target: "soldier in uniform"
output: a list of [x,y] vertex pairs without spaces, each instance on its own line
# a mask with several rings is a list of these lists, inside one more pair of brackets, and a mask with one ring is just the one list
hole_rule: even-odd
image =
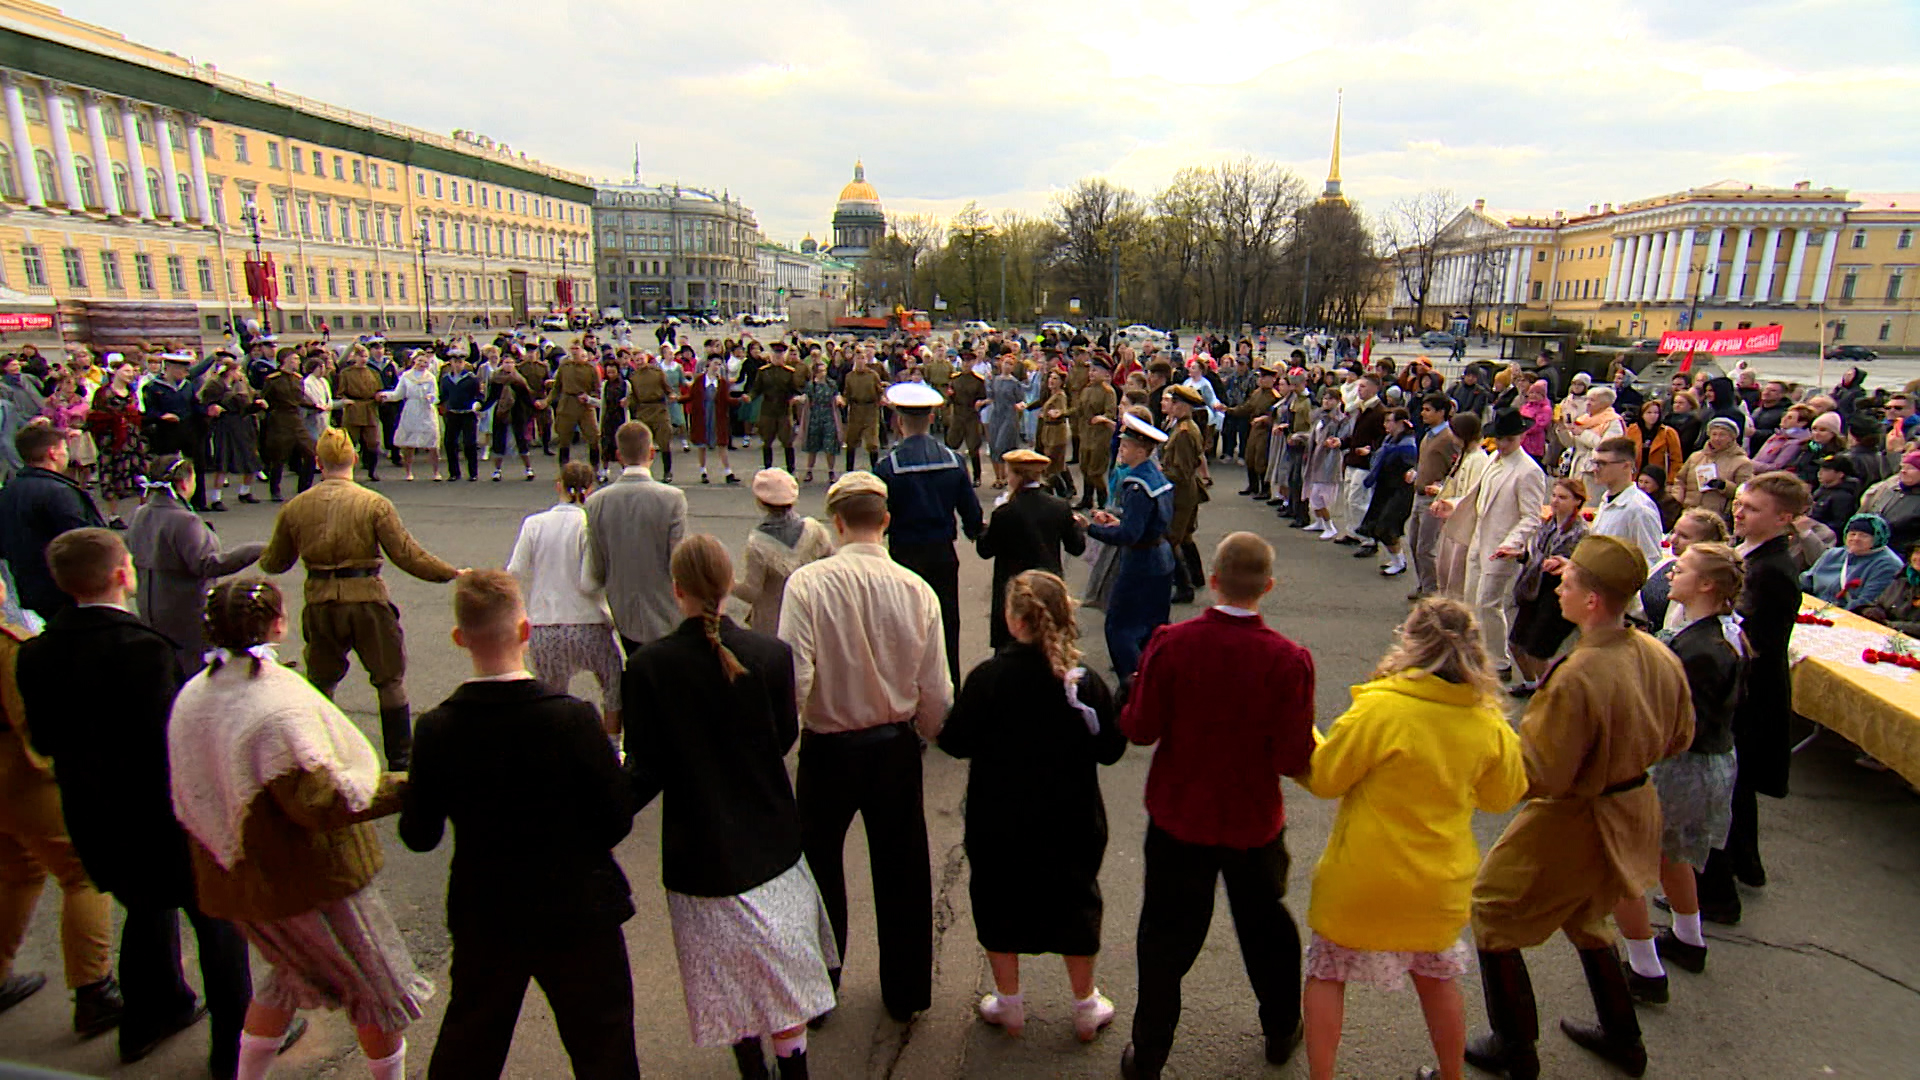
[[960,356],[961,365],[950,377],[946,392],[948,402],[946,446],[957,451],[964,445],[968,451],[974,485],[981,482],[980,451],[985,432],[979,413],[979,405],[986,392],[985,379],[974,369],[975,355],[972,346],[963,347]]
[[646,425],[653,438],[653,445],[663,462],[662,482],[671,483],[673,474],[668,405],[668,398],[673,393],[667,375],[652,354],[642,353],[638,364],[629,375],[628,414],[632,420]]
[[[944,346],[934,346],[929,350],[929,354],[921,368],[924,381],[945,396],[955,368]],[[947,428],[948,410],[940,409],[935,411],[932,431],[938,436],[943,436]]]
[[856,347],[853,368],[847,372],[843,380],[840,397],[836,404],[847,408],[844,433],[845,471],[853,472],[856,448],[863,445],[868,453],[870,469],[878,474],[879,420],[880,403],[887,382],[880,371],[871,364],[869,347],[864,344]]
[[263,380],[261,392],[267,410],[261,424],[260,441],[261,457],[268,476],[270,498],[275,502],[282,501],[281,482],[286,462],[291,456],[298,479],[298,492],[304,492],[311,486],[315,470],[316,444],[304,421],[303,411],[307,403],[298,351],[288,346],[278,351],[279,368]]
[[558,433],[560,464],[565,465],[570,459],[570,449],[577,435],[586,443],[591,465],[598,471],[600,460],[600,432],[595,418],[601,386],[600,370],[582,348],[574,346],[554,373],[545,404]]
[[382,447],[382,418],[378,398],[385,390],[379,373],[370,366],[368,349],[357,344],[349,349],[345,363],[335,375],[335,393],[341,404],[341,428],[349,438],[350,443],[357,443],[360,457],[367,467],[369,482],[378,482],[377,469]]
[[1193,601],[1196,588],[1206,581],[1197,547],[1193,541],[1199,506],[1206,498],[1200,480],[1204,441],[1201,431],[1192,418],[1195,407],[1204,403],[1204,398],[1190,386],[1180,384],[1168,388],[1163,400],[1166,413],[1172,424],[1169,441],[1162,450],[1161,463],[1166,477],[1174,486],[1173,516],[1166,535],[1175,557],[1172,602],[1185,604]]
[[776,341],[771,345],[772,359],[757,371],[754,391],[759,400],[757,427],[763,446],[763,467],[773,468],[773,443],[777,440],[783,445],[786,469],[791,474],[795,467],[793,404],[795,398],[803,392],[805,378],[789,364],[788,345],[783,341]]
[[192,503],[194,509],[205,512],[202,478],[207,454],[207,421],[205,409],[198,396],[199,379],[218,357],[210,356],[196,363],[193,354],[188,352],[162,353],[163,374],[146,380],[139,391],[146,438],[153,456],[158,457],[176,453],[194,462],[197,483]]
[[329,698],[348,669],[348,652],[357,654],[378,695],[385,759],[390,770],[405,771],[410,757],[411,721],[404,683],[406,655],[398,613],[380,576],[383,555],[412,576],[431,582],[449,582],[462,572],[423,549],[409,534],[389,499],[354,483],[355,453],[344,431],[325,431],[318,446],[323,482],[287,502],[278,515],[271,538],[258,564],[266,574],[284,573],[300,558],[307,570],[301,625],[307,678]]
[[[1082,393],[1091,380],[1091,370],[1088,346],[1076,345],[1069,352],[1069,361],[1066,373],[1066,390],[1069,402],[1077,405]],[[1081,452],[1080,438],[1081,426],[1077,419],[1070,426],[1070,455],[1067,465],[1079,464]]]
[[895,562],[911,569],[929,584],[939,598],[950,677],[959,684],[958,556],[954,550],[956,513],[960,520],[960,530],[970,542],[978,537],[984,524],[977,495],[957,454],[930,436],[933,410],[944,402],[939,393],[923,383],[905,382],[891,387],[886,401],[894,410],[901,438],[899,444],[876,464],[875,474],[886,483],[890,524],[888,529],[889,551]]
[[533,429],[537,434],[544,453],[552,457],[553,415],[547,404],[552,367],[541,349],[534,349],[517,364],[517,369],[528,384],[531,400]]
[[1246,437],[1244,458],[1248,484],[1238,494],[1264,500],[1271,495],[1267,477],[1273,420],[1269,414],[1280,399],[1274,389],[1276,372],[1270,367],[1262,366],[1256,370],[1257,385],[1244,401],[1227,409],[1227,416],[1248,420],[1251,426]]
[[1104,358],[1096,358],[1090,366],[1088,383],[1074,398],[1075,430],[1084,488],[1076,509],[1085,510],[1105,506],[1107,497],[1107,474],[1110,466],[1111,440],[1119,403],[1110,382],[1110,369]]
[[[395,360],[387,354],[384,338],[377,335],[363,339],[368,352],[368,366],[380,381],[383,393],[396,390],[402,372]],[[378,420],[383,441],[391,464],[398,469],[402,463],[394,437],[405,403],[397,399],[390,401],[382,400],[377,406]],[[366,460],[371,478],[374,458]]]

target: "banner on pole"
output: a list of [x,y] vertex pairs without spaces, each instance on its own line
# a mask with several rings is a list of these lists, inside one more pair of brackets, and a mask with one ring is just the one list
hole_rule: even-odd
[[1716,355],[1728,355],[1777,351],[1781,344],[1783,328],[1780,324],[1746,329],[1721,331],[1666,331],[1661,337],[1659,347],[1660,353],[1689,352],[1701,352]]

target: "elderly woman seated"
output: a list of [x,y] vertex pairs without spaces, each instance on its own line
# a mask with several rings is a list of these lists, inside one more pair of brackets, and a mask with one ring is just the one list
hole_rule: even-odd
[[1904,569],[1902,558],[1888,548],[1889,529],[1884,519],[1872,513],[1860,513],[1847,520],[1843,545],[1828,549],[1812,567],[1801,575],[1801,588],[1824,601],[1854,610],[1866,607],[1879,597]]

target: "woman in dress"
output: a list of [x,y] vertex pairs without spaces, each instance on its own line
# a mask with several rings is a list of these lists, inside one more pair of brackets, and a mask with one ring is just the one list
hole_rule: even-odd
[[834,403],[836,391],[824,363],[816,361],[812,365],[802,404],[803,449],[807,452],[805,482],[812,483],[817,455],[824,452],[827,459],[827,482],[832,483],[835,478],[834,464],[842,439],[840,418]]
[[208,376],[198,392],[198,398],[208,416],[209,457],[204,466],[208,489],[205,493],[209,512],[225,511],[222,490],[229,476],[236,482],[239,502],[258,503],[258,499],[251,494],[251,483],[262,468],[258,448],[258,415],[266,408],[247,381],[244,369],[237,359],[226,359]]
[[738,401],[727,375],[724,356],[712,356],[705,362],[702,372],[688,383],[680,394],[686,412],[688,437],[697,451],[702,484],[710,483],[707,464],[708,450],[717,451],[720,467],[725,470],[725,483],[738,485],[739,481],[731,468],[729,459],[730,433],[730,407]]
[[604,590],[588,586],[583,574],[586,545],[585,501],[595,488],[593,469],[586,463],[574,461],[562,466],[555,485],[561,501],[548,510],[527,517],[520,528],[506,569],[520,579],[531,629],[527,652],[533,673],[557,692],[566,693],[574,676],[583,671],[592,674],[601,689],[604,728],[611,736],[620,733],[620,689],[622,660]]
[[1040,476],[1049,468],[1049,459],[1034,451],[1016,448],[1005,457],[1012,479],[1012,490],[998,499],[986,526],[974,542],[979,557],[994,559],[990,612],[990,644],[995,650],[1013,640],[1003,607],[1009,582],[1027,570],[1039,570],[1062,576],[1062,549],[1074,556],[1085,552],[1085,534],[1069,503],[1044,489]]
[[1582,513],[1587,494],[1584,483],[1572,477],[1555,480],[1548,503],[1548,516],[1531,537],[1526,551],[1520,556],[1522,567],[1514,583],[1515,612],[1509,632],[1509,644],[1521,678],[1509,691],[1514,697],[1531,697],[1546,666],[1575,627],[1561,612],[1557,592],[1560,581],[1559,569],[1586,533],[1586,521]]
[[203,667],[205,600],[209,586],[221,578],[238,572],[256,562],[266,546],[264,542],[245,543],[226,551],[212,528],[189,505],[197,483],[192,461],[174,454],[155,462],[145,483],[146,501],[132,513],[126,543],[137,569],[137,608],[148,623],[174,641],[181,670],[190,675]]
[[1382,576],[1396,576],[1406,571],[1407,563],[1400,549],[1414,496],[1413,481],[1419,447],[1412,433],[1412,424],[1406,409],[1395,407],[1387,410],[1385,423],[1386,439],[1373,454],[1369,474],[1361,483],[1372,492],[1367,511],[1356,531],[1367,540],[1354,553],[1354,558],[1366,558],[1384,547],[1389,559],[1378,569]]
[[1004,616],[1011,640],[968,674],[939,738],[940,748],[954,757],[971,759],[965,803],[964,845],[971,869],[969,891],[977,938],[987,953],[996,989],[977,1006],[983,1019],[1016,1035],[1024,1029],[1025,1012],[1020,977],[1020,954],[1059,954],[1064,958],[1074,997],[1074,1028],[1081,1042],[1090,1041],[1114,1018],[1114,1005],[1095,988],[1095,958],[1100,947],[1103,905],[1097,878],[1109,834],[1096,766],[1118,761],[1127,743],[1117,724],[1117,705],[1101,676],[1081,666],[1073,602],[1061,578],[1035,569],[1016,576],[1005,588]]
[[801,566],[833,554],[834,540],[826,527],[814,519],[802,517],[794,511],[799,485],[785,469],[773,468],[757,472],[750,486],[764,518],[749,534],[745,550],[745,566],[742,579],[732,590],[734,596],[750,607],[746,625],[762,633],[777,633],[787,578]]
[[662,796],[662,871],[693,1042],[700,1047],[732,1046],[742,1078],[768,1077],[763,1038],[770,1036],[781,1080],[805,1080],[807,1022],[832,1010],[836,995],[827,970],[839,964],[833,933],[812,874],[802,857],[799,815],[784,758],[799,736],[793,658],[788,646],[775,637],[741,628],[720,612],[732,584],[733,570],[723,545],[710,535],[692,535],[675,547],[670,563],[673,591],[684,621],[670,634],[633,652],[624,679],[629,767],[637,809]]
[[1418,1079],[1462,1077],[1466,1032],[1458,978],[1469,972],[1471,954],[1460,935],[1469,920],[1471,889],[1481,859],[1472,830],[1472,812],[1504,813],[1524,795],[1528,783],[1518,737],[1498,703],[1498,690],[1471,609],[1452,598],[1430,597],[1419,601],[1396,632],[1397,641],[1366,683],[1352,688],[1353,703],[1331,726],[1313,755],[1305,786],[1319,798],[1340,799],[1333,828],[1314,875],[1308,921],[1313,936],[1307,953],[1303,1016],[1311,1078],[1331,1080],[1341,1036],[1346,983],[1363,982],[1394,991],[1412,976],[1438,1060],[1438,1070],[1422,1067]]
[[667,384],[667,400],[670,430],[679,432],[682,452],[690,450],[687,413],[681,396],[697,367],[695,350],[689,345],[682,345],[677,352],[662,356],[660,365]]
[[100,492],[106,505],[109,527],[124,530],[128,526],[120,513],[120,501],[139,497],[148,463],[148,455],[139,400],[133,389],[139,374],[139,366],[128,359],[114,366],[107,381],[93,396],[87,423],[100,454]]
[[1048,458],[1043,485],[1052,493],[1070,500],[1077,496],[1065,469],[1071,444],[1071,433],[1065,374],[1056,369],[1047,373],[1043,400],[1038,407],[1039,423],[1036,449]]
[[375,751],[356,725],[300,674],[279,664],[273,651],[289,630],[282,594],[272,582],[254,577],[223,582],[207,598],[206,637],[216,650],[206,669],[190,680],[175,699],[167,733],[174,811],[190,836],[198,905],[210,916],[232,920],[272,971],[256,987],[241,1037],[239,1079],[264,1078],[299,1009],[345,1009],[375,1080],[404,1080],[407,1026],[419,1018],[435,987],[419,973],[373,881],[382,864],[381,841],[371,821],[399,812],[405,779],[382,771]]
[[66,440],[69,458],[67,472],[72,479],[84,488],[88,483],[97,459],[96,444],[89,432],[87,422],[91,407],[89,396],[74,375],[63,367],[55,370],[50,391],[43,403],[41,413]]
[[406,480],[413,481],[413,463],[416,450],[427,450],[434,471],[432,481],[442,481],[439,451],[441,436],[437,407],[439,398],[437,381],[431,369],[432,355],[429,350],[418,350],[412,356],[408,369],[402,373],[394,389],[383,393],[382,400],[402,402],[402,412],[393,436],[394,444],[400,451]]
[[996,476],[993,489],[1006,489],[1009,475],[1002,455],[1021,445],[1021,418],[1027,396],[1026,386],[1017,375],[1021,361],[1012,353],[1001,358],[998,372],[988,383],[984,400],[987,408],[986,421],[990,455]]

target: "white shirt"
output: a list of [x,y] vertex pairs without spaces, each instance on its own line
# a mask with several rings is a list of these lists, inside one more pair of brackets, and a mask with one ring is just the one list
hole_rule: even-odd
[[308,402],[323,412],[332,410],[333,397],[329,380],[317,370],[303,379],[303,390]]
[[920,576],[894,562],[884,547],[870,543],[847,543],[833,556],[800,567],[788,578],[778,634],[793,650],[797,699],[804,729],[824,733],[846,732],[911,720],[926,738],[933,738],[941,729],[953,695],[937,594]]
[[589,586],[585,570],[587,544],[585,511],[581,505],[564,503],[525,518],[506,569],[522,581],[529,623],[536,626],[612,624],[612,618],[603,590]]
[[1635,484],[1624,489],[1617,495],[1603,495],[1594,512],[1594,516],[1588,531],[1595,535],[1613,536],[1631,543],[1640,549],[1650,567],[1659,563],[1664,554],[1660,545],[1663,534],[1658,508],[1647,494]]

